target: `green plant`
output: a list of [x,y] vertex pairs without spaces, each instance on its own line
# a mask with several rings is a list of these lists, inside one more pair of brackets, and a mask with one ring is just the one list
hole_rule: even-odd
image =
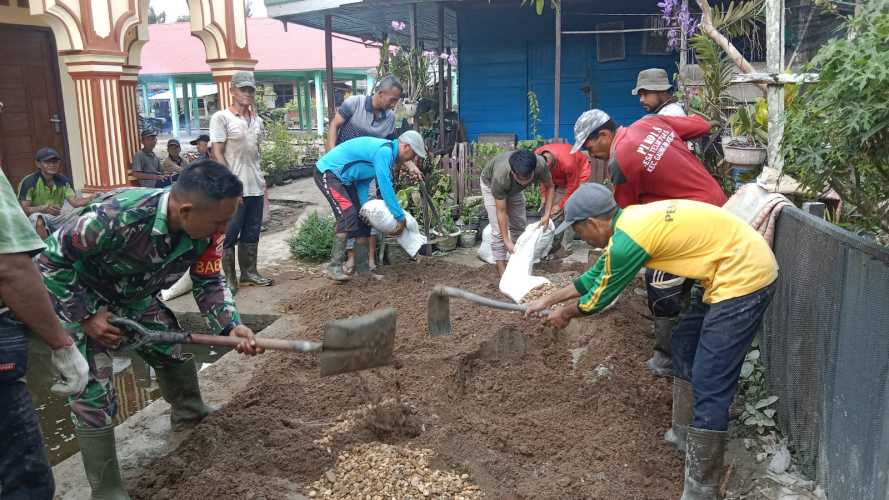
[[302,224],[290,238],[288,242],[291,254],[294,258],[318,262],[326,260],[330,256],[335,230],[335,218],[331,215],[322,216],[314,212],[307,216]]
[[864,13],[847,21],[849,37],[832,40],[821,48],[805,70],[819,72],[819,81],[802,86],[797,97],[787,109],[783,144],[786,169],[815,197],[832,188],[856,217],[848,221],[859,230],[886,235],[889,231],[889,108],[889,0],[875,0],[866,4]]
[[729,118],[729,123],[733,137],[738,138],[742,138],[747,145],[764,147],[768,142],[768,119],[767,104],[765,99],[759,98],[755,104],[741,107]]
[[297,157],[296,151],[291,142],[291,138],[286,123],[282,120],[273,120],[266,125],[267,141],[271,146],[263,149],[261,156],[261,167],[269,186],[281,184],[291,167],[296,163]]
[[539,134],[540,112],[538,99],[536,93],[533,91],[528,91],[527,97],[528,99],[528,107],[530,130],[530,136],[533,138],[537,138]]
[[536,183],[529,185],[524,191],[524,194],[526,202],[526,208],[529,210],[538,210],[541,205],[541,199],[540,185]]
[[[533,7],[538,15],[542,15],[545,6],[547,2],[546,0],[522,0],[521,6],[523,7],[527,5]],[[550,6],[555,9],[559,8],[560,0],[550,0]]]
[[759,348],[758,338],[753,343],[742,365],[738,389],[739,398],[745,404],[741,419],[742,424],[755,428],[760,435],[777,427],[774,419],[776,411],[772,406],[778,401],[778,397],[767,393],[764,368],[761,359],[761,352]]

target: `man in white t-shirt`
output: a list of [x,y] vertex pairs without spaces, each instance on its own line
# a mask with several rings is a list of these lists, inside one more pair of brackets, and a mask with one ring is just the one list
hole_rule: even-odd
[[[256,83],[252,72],[243,71],[233,74],[230,89],[233,101],[232,105],[213,114],[209,128],[212,159],[227,166],[243,184],[243,201],[229,224],[223,246],[223,270],[232,293],[237,293],[238,284],[271,286],[272,280],[259,274],[256,268],[266,182],[261,169],[259,145],[264,133],[263,121],[254,110],[254,104]],[[241,274],[239,282],[235,268],[235,248],[237,244]]]
[[686,112],[671,91],[672,87],[666,71],[660,68],[651,68],[640,72],[637,79],[637,85],[632,91],[632,95],[638,95],[640,103],[647,113],[669,116],[687,116]]

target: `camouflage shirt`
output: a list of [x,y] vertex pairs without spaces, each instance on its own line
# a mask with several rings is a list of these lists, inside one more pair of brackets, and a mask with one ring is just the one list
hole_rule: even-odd
[[240,318],[221,270],[222,233],[206,239],[192,239],[184,232],[170,233],[167,221],[167,204],[170,194],[168,190],[133,188],[122,190],[102,197],[65,222],[61,228],[46,241],[47,249],[36,259],[47,288],[56,300],[60,315],[67,322],[80,322],[96,313],[102,306],[109,305],[135,310],[147,308],[161,290],[170,287],[186,272],[190,270],[196,302],[212,331],[219,334],[240,323]]

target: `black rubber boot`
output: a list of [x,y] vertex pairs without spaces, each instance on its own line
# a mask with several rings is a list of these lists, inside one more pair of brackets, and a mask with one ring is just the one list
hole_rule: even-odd
[[74,428],[79,441],[82,459],[87,478],[91,488],[91,499],[96,500],[130,500],[120,475],[120,471],[117,457],[114,430],[113,426],[98,428]]
[[233,295],[236,295],[238,290],[238,280],[236,272],[236,266],[235,247],[228,248],[225,248],[223,252],[222,265],[226,281]]
[[355,243],[353,248],[354,254],[354,263],[355,274],[359,276],[370,276],[376,279],[382,279],[382,275],[372,273],[369,266],[369,243],[367,238],[360,238],[355,240]]
[[693,392],[691,382],[675,377],[673,378],[672,399],[672,427],[664,434],[664,439],[682,452],[686,452],[687,429],[691,422],[693,414]]
[[673,318],[665,317],[654,317],[655,348],[652,357],[646,362],[646,366],[653,375],[659,377],[672,377],[671,339],[673,324]]
[[681,500],[720,500],[719,489],[723,471],[723,461],[727,432],[723,431],[715,431],[688,427],[684,485]]
[[326,274],[329,279],[340,282],[348,281],[349,277],[343,270],[343,265],[346,260],[346,239],[335,236],[333,242],[330,261],[327,266]]
[[197,423],[215,410],[203,402],[198,382],[197,369],[195,359],[191,358],[184,362],[155,368],[162,396],[171,406],[171,427],[176,430],[188,425]]
[[257,270],[258,248],[258,243],[245,244],[241,243],[238,246],[238,258],[241,270],[240,283],[243,284],[261,286],[272,286],[273,280],[260,275]]

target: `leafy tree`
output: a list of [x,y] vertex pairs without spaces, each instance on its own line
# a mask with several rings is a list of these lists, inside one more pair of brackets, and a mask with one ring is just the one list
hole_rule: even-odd
[[820,49],[806,69],[820,74],[819,82],[801,86],[798,95],[787,109],[783,145],[787,172],[795,177],[807,188],[817,194],[832,188],[852,210],[850,221],[854,228],[889,234],[889,0],[874,0],[868,4],[864,14],[847,20],[849,37],[831,41]]

